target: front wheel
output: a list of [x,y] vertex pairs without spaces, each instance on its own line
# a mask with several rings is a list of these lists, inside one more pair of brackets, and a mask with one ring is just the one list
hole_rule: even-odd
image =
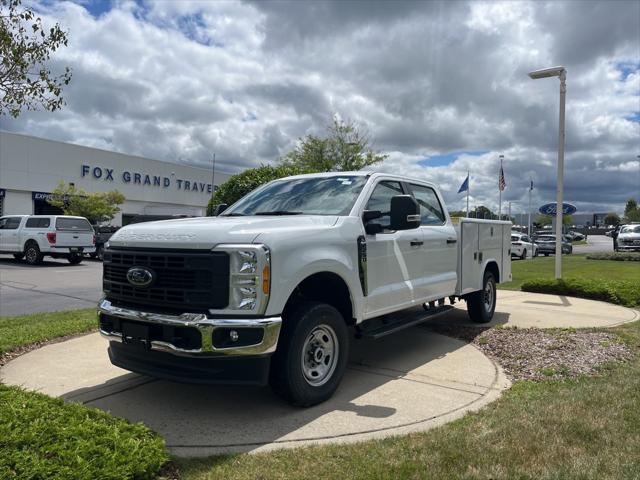
[[520,257],[521,260],[525,260],[527,256],[527,250],[525,249],[523,249],[523,251]]
[[533,251],[533,258],[536,258],[538,255],[538,251],[539,250],[535,249]]
[[493,273],[489,271],[485,271],[483,279],[483,288],[467,296],[466,300],[467,304],[468,315],[473,322],[480,323],[487,323],[491,321],[495,310],[497,297],[496,288],[496,281]]
[[270,374],[270,383],[274,391],[296,406],[308,407],[322,402],[331,397],[337,388],[344,374],[348,359],[349,339],[347,326],[341,314],[333,307],[327,304],[316,302],[306,302],[301,304],[283,319],[283,325],[277,350],[272,359]]

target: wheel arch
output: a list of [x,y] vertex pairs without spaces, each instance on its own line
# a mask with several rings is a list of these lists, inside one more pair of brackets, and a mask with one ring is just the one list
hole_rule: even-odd
[[292,290],[287,299],[283,308],[283,315],[286,316],[286,312],[299,302],[304,300],[322,302],[331,305],[339,311],[348,325],[352,325],[356,323],[356,311],[354,301],[351,290],[346,280],[337,273],[329,271],[323,271],[309,275],[299,282]]

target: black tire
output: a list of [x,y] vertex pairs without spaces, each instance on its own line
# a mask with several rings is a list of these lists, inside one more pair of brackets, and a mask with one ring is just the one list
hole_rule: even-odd
[[545,252],[544,255],[546,257],[550,256],[548,255],[550,254]]
[[67,258],[68,262],[73,265],[76,265],[81,263],[83,259],[83,255],[79,253],[72,253],[74,254],[69,254]]
[[534,247],[533,254],[533,258],[536,258],[538,255],[538,250],[535,248]]
[[30,265],[37,265],[42,262],[43,256],[36,242],[30,241],[25,245],[25,249],[24,254],[26,263]]
[[100,246],[96,247],[96,253],[95,251],[96,257],[99,261],[103,261],[104,255],[104,248],[102,245],[98,245]]
[[523,249],[523,252],[520,257],[521,260],[525,260],[527,256],[527,250],[525,249]]
[[[493,273],[487,270],[484,274],[483,279],[483,284],[482,289],[471,294],[466,297],[468,314],[471,320],[476,323],[487,323],[492,320],[496,305],[497,298],[496,289],[496,281]],[[487,301],[487,295],[491,297]]]
[[[289,313],[285,315],[277,349],[272,359],[270,373],[270,384],[273,390],[293,405],[307,407],[323,402],[332,396],[341,381],[348,362],[349,338],[347,326],[341,314],[333,307],[327,304],[316,302],[304,302],[291,309]],[[308,361],[304,360],[306,346]],[[334,345],[334,350],[328,348],[330,344]]]
[[24,257],[24,253],[16,253],[12,256],[17,260],[22,260]]

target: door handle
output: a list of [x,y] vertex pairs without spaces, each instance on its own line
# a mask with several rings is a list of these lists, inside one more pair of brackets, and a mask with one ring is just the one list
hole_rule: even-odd
[[412,240],[410,243],[411,246],[419,246],[423,245],[424,242],[419,240]]
[[455,244],[457,241],[457,239],[452,238],[448,238],[446,241],[447,244]]

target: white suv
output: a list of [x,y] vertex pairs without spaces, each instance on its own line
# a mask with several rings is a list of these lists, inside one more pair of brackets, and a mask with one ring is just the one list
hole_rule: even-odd
[[81,263],[84,253],[95,253],[95,237],[94,232],[88,220],[83,217],[48,215],[16,215],[0,217],[0,253],[12,253],[16,259],[24,259],[30,265],[40,264],[45,255],[55,258],[67,258],[71,264]]
[[519,259],[524,259],[528,256],[537,257],[538,253],[538,248],[536,244],[525,234],[520,233],[511,231],[511,256],[521,258]]

